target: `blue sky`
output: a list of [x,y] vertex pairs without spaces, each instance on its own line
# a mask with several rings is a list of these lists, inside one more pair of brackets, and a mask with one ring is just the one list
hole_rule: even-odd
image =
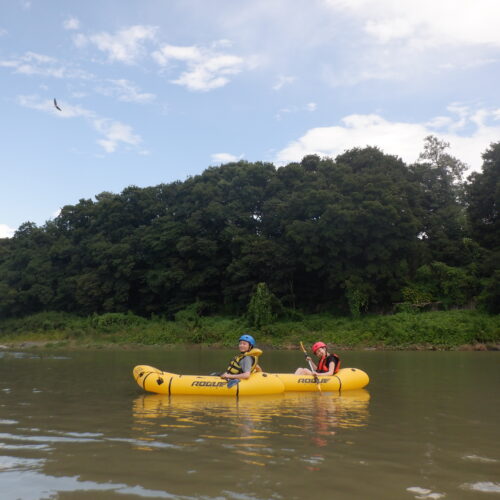
[[[234,160],[269,161],[279,166],[313,153],[334,157],[351,147],[373,145],[410,163],[417,160],[425,135],[433,134],[450,143],[450,152],[476,170],[482,165],[481,155],[491,142],[500,141],[500,2],[493,0],[249,0],[101,0],[92,3],[73,0],[0,0],[0,80],[1,98],[0,135],[0,237],[11,236],[18,225],[29,220],[39,225],[56,216],[61,207],[106,191],[118,193],[131,184],[142,187],[186,179],[211,166]],[[56,97],[61,112],[53,106]]]

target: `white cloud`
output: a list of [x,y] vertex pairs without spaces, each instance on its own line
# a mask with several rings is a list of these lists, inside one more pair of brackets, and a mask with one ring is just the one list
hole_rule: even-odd
[[196,61],[202,58],[202,54],[200,50],[196,47],[192,46],[174,46],[166,44],[157,51],[153,52],[152,56],[159,65],[164,66],[168,64],[169,60],[192,61]]
[[8,32],[6,29],[2,28],[0,28],[0,38],[1,36],[5,36],[9,33]]
[[222,164],[223,163],[237,162],[238,161],[242,159],[244,155],[237,156],[227,153],[216,153],[211,155],[211,158],[213,162]]
[[145,44],[147,41],[154,40],[157,32],[158,28],[153,26],[137,25],[117,31],[115,34],[104,32],[88,36],[80,34],[73,38],[77,47],[82,47],[89,43],[93,44],[101,51],[107,53],[109,60],[122,62],[128,64],[134,64],[138,58],[145,53]]
[[120,122],[106,119],[96,119],[92,121],[95,129],[103,135],[105,138],[97,141],[107,153],[115,152],[119,144],[123,143],[134,146],[138,146],[141,142],[141,137],[133,133],[133,128]]
[[277,80],[275,84],[272,86],[273,90],[280,90],[283,86],[288,85],[294,82],[296,78],[292,76],[290,76],[280,75]]
[[119,101],[129,102],[144,103],[153,101],[156,97],[154,94],[148,93],[141,93],[137,87],[131,82],[125,79],[114,80],[110,79],[108,81],[110,85],[102,86],[96,90],[106,96],[115,96]]
[[80,26],[79,20],[77,18],[73,17],[69,17],[68,19],[64,20],[63,24],[63,28],[66,30],[78,30]]
[[0,60],[0,67],[13,68],[15,73],[23,74],[29,76],[33,75],[58,78],[72,78],[89,79],[94,76],[82,70],[60,63],[57,59],[50,56],[29,51],[19,57],[8,60]]
[[179,77],[170,82],[183,86],[192,91],[207,91],[224,86],[230,81],[230,76],[240,73],[246,67],[251,65],[250,61],[246,61],[241,57],[217,51],[212,48],[207,48],[192,46],[175,46],[166,44],[152,54],[153,59],[162,67],[170,67],[176,63],[181,63],[186,65],[186,70],[181,73]]
[[322,0],[324,4],[335,17],[343,20],[343,24],[350,27],[348,31],[341,30],[337,36],[339,42],[344,43],[345,64],[340,66],[324,61],[322,72],[326,81],[333,85],[355,85],[363,81],[378,80],[415,81],[416,76],[429,75],[435,78],[445,72],[467,70],[497,63],[500,44],[500,31],[497,26],[500,15],[500,3],[496,0],[479,0],[475,2],[468,0],[420,0],[416,2],[409,0],[395,2],[391,0]]
[[228,48],[232,46],[233,44],[233,42],[231,40],[227,39],[221,39],[213,42],[212,42],[211,46],[213,49],[220,48]]
[[303,106],[297,106],[295,105],[284,108],[279,109],[275,116],[276,120],[281,120],[285,115],[305,111],[310,112],[314,112],[317,108],[317,104],[314,102],[310,102]]
[[19,63],[17,61],[13,60],[0,60],[0,67],[11,68],[15,68],[17,67]]
[[281,120],[284,116],[290,113],[296,112],[299,109],[296,107],[286,107],[288,108],[283,108],[279,109],[277,113],[276,112],[275,117],[277,120]]
[[94,112],[78,106],[74,106],[62,101],[58,103],[62,111],[55,110],[51,99],[41,99],[36,96],[19,96],[18,101],[22,106],[37,110],[51,113],[60,118],[85,118],[90,124],[103,138],[96,142],[108,153],[114,153],[121,144],[137,147],[142,143],[142,138],[138,135],[134,133],[132,127],[119,121],[101,117]]
[[[448,108],[451,116],[440,116],[425,123],[391,122],[376,114],[365,115],[355,114],[342,118],[341,125],[314,128],[309,130],[301,137],[276,154],[276,163],[281,165],[294,161],[300,161],[305,155],[316,154],[323,156],[334,157],[349,149],[357,147],[374,146],[379,147],[384,153],[399,156],[407,163],[415,162],[423,148],[424,137],[432,134],[450,143],[450,153],[466,163],[474,170],[479,170],[482,164],[481,156],[491,143],[500,140],[500,123],[497,123],[500,110],[490,110],[484,109],[474,110],[454,104]],[[474,129],[468,135],[457,133],[466,129]]]
[[81,33],[76,33],[78,34],[73,35],[72,40],[73,38],[73,42],[77,48],[82,48],[89,44],[89,40],[86,35],[85,35]]
[[338,11],[349,14],[360,20],[363,24],[364,31],[378,42],[383,44],[395,41],[399,42],[404,41],[411,44],[429,47],[438,47],[444,44],[467,46],[468,45],[491,45],[500,46],[500,31],[497,26],[500,18],[500,3],[496,0],[441,0],[437,3],[433,0],[420,0],[416,2],[411,0],[395,2],[391,0],[325,0],[325,4]]
[[439,129],[448,126],[452,126],[453,124],[453,120],[451,117],[447,116],[438,116],[433,118],[424,124],[426,126],[431,129]]
[[397,19],[385,20],[380,22],[376,22],[371,20],[367,21],[365,25],[365,31],[382,43],[386,43],[393,40],[402,39],[407,38],[413,34],[414,30],[412,24],[407,19],[401,18],[395,18]]
[[10,238],[14,235],[15,229],[12,228],[5,224],[0,224],[0,238]]
[[448,62],[444,63],[439,66],[442,69],[447,70],[451,70],[460,69],[465,70],[478,68],[489,65],[494,64],[499,62],[499,58],[484,58],[478,57],[473,60],[465,61],[459,64],[455,63]]

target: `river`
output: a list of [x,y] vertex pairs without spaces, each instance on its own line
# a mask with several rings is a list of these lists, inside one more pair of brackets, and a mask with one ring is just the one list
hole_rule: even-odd
[[[232,500],[333,498],[338,499],[500,499],[500,396],[500,352],[340,352],[344,366],[360,367],[372,378],[366,389],[339,394],[299,393],[265,397],[217,398],[148,395],[132,380],[132,366],[146,363],[175,373],[207,373],[224,368],[233,353],[228,351],[192,349],[158,350],[21,350],[0,352],[0,496],[1,500],[226,499]],[[305,361],[299,351],[268,351],[261,359],[265,371],[290,372]]]

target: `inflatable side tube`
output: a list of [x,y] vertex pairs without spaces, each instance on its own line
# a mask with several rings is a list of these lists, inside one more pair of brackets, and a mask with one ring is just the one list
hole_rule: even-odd
[[251,375],[249,379],[240,381],[239,383],[228,389],[227,382],[220,377],[214,376],[181,375],[165,372],[147,365],[138,365],[133,370],[133,375],[139,386],[148,392],[171,395],[175,394],[217,396],[231,396],[279,394],[285,392],[284,383],[278,375],[258,372]]
[[[347,390],[363,389],[369,382],[369,377],[364,371],[354,368],[342,368],[336,375],[326,377],[319,375],[318,379],[321,386],[321,391],[326,392],[337,392]],[[318,386],[314,377],[309,375],[278,374],[285,386],[285,392],[296,391],[318,391]]]

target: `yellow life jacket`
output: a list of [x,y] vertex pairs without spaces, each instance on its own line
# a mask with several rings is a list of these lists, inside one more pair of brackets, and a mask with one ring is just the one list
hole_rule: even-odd
[[254,348],[249,351],[245,353],[241,353],[235,356],[230,362],[226,372],[233,374],[237,374],[244,373],[240,363],[244,357],[249,356],[252,358],[251,374],[257,371],[261,371],[257,364],[259,355],[262,355],[262,350]]

